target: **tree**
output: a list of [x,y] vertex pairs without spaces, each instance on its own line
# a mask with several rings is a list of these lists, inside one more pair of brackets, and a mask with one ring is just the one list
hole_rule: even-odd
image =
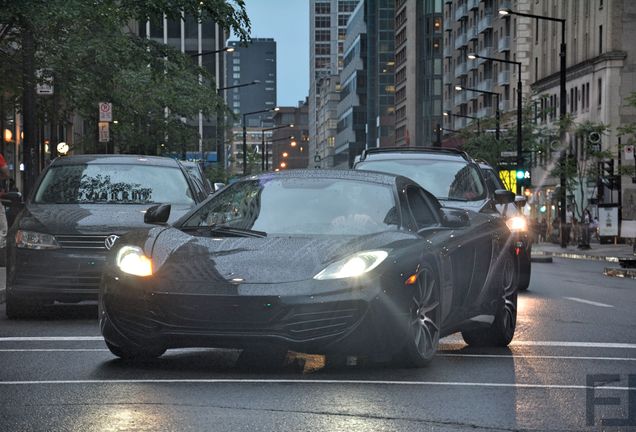
[[140,37],[133,31],[134,23],[157,19],[165,14],[169,19],[182,19],[182,14],[216,22],[228,31],[232,31],[244,41],[248,39],[250,27],[243,0],[102,0],[90,2],[83,0],[27,0],[23,1],[4,1],[0,7],[0,54],[2,58],[0,74],[0,92],[11,95],[17,109],[23,109],[26,101],[23,95],[31,80],[22,78],[22,72],[29,55],[25,50],[25,36],[33,40],[33,70],[44,70],[42,80],[53,76],[57,101],[47,100],[39,105],[39,117],[58,115],[60,119],[69,119],[72,114],[82,115],[88,131],[82,144],[87,152],[100,151],[97,142],[97,107],[100,100],[113,102],[115,116],[119,121],[112,131],[116,144],[122,151],[152,154],[161,151],[182,151],[184,144],[198,142],[198,128],[186,121],[202,112],[205,117],[214,117],[225,106],[216,91],[213,77],[189,57],[172,48]]

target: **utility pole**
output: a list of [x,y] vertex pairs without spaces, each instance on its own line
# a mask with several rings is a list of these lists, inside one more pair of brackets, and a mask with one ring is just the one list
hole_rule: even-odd
[[36,105],[35,80],[35,42],[29,22],[23,22],[22,31],[22,54],[23,58],[22,77],[23,90],[22,101],[23,131],[24,135],[23,144],[23,159],[25,176],[23,184],[23,194],[27,196],[34,185],[37,174],[37,154],[36,150],[37,146]]

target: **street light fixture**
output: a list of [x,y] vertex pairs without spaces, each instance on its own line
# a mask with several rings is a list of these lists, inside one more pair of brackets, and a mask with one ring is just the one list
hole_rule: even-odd
[[[225,163],[224,159],[225,155],[225,145],[224,143],[225,137],[224,133],[219,140],[219,134],[218,132],[220,123],[224,123],[225,128],[225,118],[222,119],[220,115],[217,115],[217,134],[216,132],[217,140],[217,163],[223,168],[225,168]],[[225,96],[221,94],[222,91],[238,88],[259,84],[262,82],[259,80],[255,80],[246,83],[242,83],[230,86],[222,87],[217,89],[217,93],[223,100],[225,103]]]
[[279,111],[280,110],[279,106],[274,108],[271,108],[250,112],[242,114],[243,126],[243,141],[242,145],[243,151],[243,174],[246,175],[247,173],[247,137],[246,116],[252,115],[275,111]]
[[295,124],[287,124],[285,125],[277,126],[269,128],[262,129],[261,133],[262,151],[261,149],[262,157],[262,171],[265,171],[268,167],[268,154],[265,141],[265,131],[272,131],[285,128],[293,128]]
[[226,52],[231,53],[235,51],[235,47],[225,47],[220,49],[216,50],[207,51],[199,53],[196,53],[188,54],[192,57],[197,57],[211,54],[215,54],[223,52]]
[[467,91],[471,91],[484,94],[493,95],[496,97],[496,117],[495,115],[496,121],[496,140],[499,141],[500,137],[500,120],[499,101],[499,97],[500,97],[499,93],[471,88],[464,87],[460,85],[455,85],[455,91],[461,91],[465,90]]
[[480,120],[478,117],[466,115],[459,114],[455,114],[449,111],[445,111],[444,110],[443,115],[448,117],[451,116],[463,118],[467,118],[476,121],[478,134],[482,133],[481,132],[480,125]]
[[[516,159],[518,171],[523,169],[523,155],[522,132],[522,92],[521,69],[522,63],[520,62],[484,56],[474,53],[468,53],[467,57],[472,60],[479,58],[486,60],[517,65],[518,69],[517,96],[517,157]],[[516,194],[521,196],[521,187],[520,182],[517,182],[517,187]]]
[[[566,46],[565,29],[566,19],[525,13],[514,11],[507,7],[501,7],[498,11],[501,16],[513,15],[561,23],[560,67],[560,121],[563,122],[566,116],[566,101],[567,97],[566,86]],[[566,190],[565,163],[566,157],[565,152],[566,148],[565,141],[565,130],[560,126],[560,138],[562,150],[560,157],[560,186],[561,190],[560,201],[560,221],[561,225],[560,236],[560,245],[563,249],[567,247],[565,235],[566,213]]]

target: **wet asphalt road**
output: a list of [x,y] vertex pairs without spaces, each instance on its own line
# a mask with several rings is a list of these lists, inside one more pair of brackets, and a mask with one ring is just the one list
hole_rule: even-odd
[[[439,354],[426,369],[394,369],[369,365],[327,369],[321,356],[291,355],[287,365],[276,370],[258,371],[241,368],[235,363],[239,352],[223,350],[172,350],[157,360],[132,366],[114,358],[100,339],[93,307],[55,307],[44,320],[7,321],[4,315],[4,305],[0,305],[0,431],[116,431],[120,430],[177,431],[311,431],[590,430],[625,431],[636,430],[636,281],[602,277],[603,262],[558,260],[551,264],[534,264],[530,290],[520,295],[517,335],[508,349],[469,349],[457,334],[443,340]],[[597,374],[615,374],[618,381],[596,389],[587,386],[587,380]],[[613,397],[616,404],[591,406],[587,399]],[[602,419],[615,421],[615,425],[601,426]],[[627,397],[632,396],[631,413]],[[630,385],[628,375],[634,375]]]

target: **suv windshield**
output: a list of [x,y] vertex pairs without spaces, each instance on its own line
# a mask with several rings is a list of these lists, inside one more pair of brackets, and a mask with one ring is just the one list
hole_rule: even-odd
[[257,180],[240,182],[230,186],[203,206],[187,220],[183,227],[204,227],[223,226],[262,231],[269,234],[350,235],[360,235],[395,229],[399,222],[392,189],[385,185],[338,179],[314,178],[279,178],[271,180]]
[[354,169],[378,171],[409,177],[440,200],[480,201],[486,198],[486,192],[485,187],[476,167],[463,161],[427,159],[396,159],[392,160],[369,160],[358,163]]
[[36,192],[34,202],[45,204],[86,204],[90,203],[105,204],[135,204],[168,203],[180,205],[193,205],[194,201],[188,184],[182,171],[175,167],[139,165],[133,164],[107,164],[91,163],[54,166],[49,169]]

